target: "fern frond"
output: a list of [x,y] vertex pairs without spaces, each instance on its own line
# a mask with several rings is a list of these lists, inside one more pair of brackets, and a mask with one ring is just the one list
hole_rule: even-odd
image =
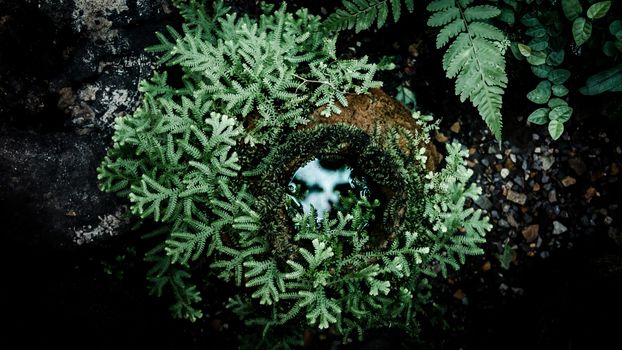
[[338,9],[327,18],[323,25],[330,31],[355,30],[356,33],[368,29],[376,24],[377,28],[384,26],[389,15],[391,12],[394,22],[398,21],[402,12],[402,2],[404,2],[408,12],[412,12],[414,8],[414,0],[342,0],[342,8]]
[[456,0],[437,0],[430,3],[427,8],[432,13],[428,21],[429,26],[442,27],[437,37],[437,48],[441,48],[453,39],[443,58],[443,66],[449,78],[456,78],[455,90],[461,101],[469,99],[476,108],[497,140],[501,141],[502,116],[501,118],[502,97],[508,81],[505,69],[505,60],[504,56],[507,43],[504,33],[486,21],[499,15],[501,10],[491,5],[483,5],[469,6],[469,2],[463,2]]

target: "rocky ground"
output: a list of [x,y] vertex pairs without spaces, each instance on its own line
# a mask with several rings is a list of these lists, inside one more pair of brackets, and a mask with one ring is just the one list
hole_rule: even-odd
[[[133,247],[141,244],[125,215],[127,208],[118,199],[98,192],[96,169],[109,143],[114,118],[132,110],[139,101],[138,82],[149,75],[156,59],[142,50],[156,40],[152,33],[180,20],[167,0],[0,0],[0,218],[4,224],[2,311],[9,326],[1,333],[0,347],[16,340],[23,345],[76,345],[105,349],[129,346],[136,348],[230,348],[234,339],[245,331],[222,307],[227,290],[215,285],[209,293],[213,310],[204,321],[192,325],[170,319],[165,301],[146,296],[144,281],[146,267]],[[598,106],[605,99],[575,100],[576,113],[560,140],[552,141],[544,128],[525,124],[532,107],[523,96],[530,83],[512,85],[506,94],[504,143],[494,141],[473,109],[459,103],[439,66],[440,58],[425,30],[406,29],[407,23],[422,22],[416,15],[399,25],[375,33],[343,37],[344,49],[366,53],[375,58],[392,55],[399,68],[384,74],[385,90],[394,94],[398,85],[406,84],[414,90],[419,108],[441,118],[441,130],[435,137],[438,148],[456,138],[470,149],[469,165],[475,172],[474,180],[484,188],[484,196],[475,205],[488,211],[494,224],[483,256],[470,259],[464,269],[438,285],[438,301],[447,316],[448,329],[428,328],[428,343],[417,347],[439,349],[591,349],[616,337],[622,320],[622,233],[619,180],[622,155],[619,120],[609,120]],[[386,349],[413,344],[402,335],[380,330],[365,344],[352,344],[350,348]],[[513,82],[530,75],[515,70]],[[237,1],[237,6],[253,10],[254,5]]]

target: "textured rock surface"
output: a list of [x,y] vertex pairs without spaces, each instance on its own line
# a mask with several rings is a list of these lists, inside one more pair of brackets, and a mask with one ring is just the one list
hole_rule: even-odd
[[128,223],[122,216],[127,209],[111,195],[102,194],[97,188],[96,169],[110,141],[114,119],[132,110],[139,101],[138,82],[150,75],[154,65],[154,57],[145,53],[143,48],[156,42],[154,32],[174,20],[172,7],[167,0],[28,0],[21,1],[0,0],[0,108],[0,196],[2,219],[11,223],[10,235],[15,241],[28,246],[69,247],[123,232]]

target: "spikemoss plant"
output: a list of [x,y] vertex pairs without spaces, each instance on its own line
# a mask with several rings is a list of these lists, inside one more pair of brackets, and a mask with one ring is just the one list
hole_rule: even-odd
[[[278,328],[296,329],[303,323],[309,327],[332,330],[346,337],[354,332],[362,337],[366,329],[387,326],[416,332],[416,314],[429,298],[428,279],[460,267],[466,256],[481,253],[479,246],[490,226],[480,210],[466,208],[468,201],[479,196],[480,188],[467,183],[473,171],[465,167],[466,153],[458,143],[448,145],[443,167],[436,170],[431,154],[429,118],[416,113],[398,122],[370,107],[374,118],[364,119],[351,104],[353,100],[387,101],[405,109],[379,91],[367,92],[380,84],[373,80],[375,66],[363,60],[337,59],[334,39],[327,38],[318,18],[302,10],[289,14],[284,7],[256,19],[229,13],[218,1],[209,13],[201,2],[190,1],[179,6],[187,22],[181,33],[169,28],[170,36],[159,35],[161,44],[151,49],[165,53],[160,63],[182,68],[182,86],[172,86],[165,69],[140,85],[145,99],[133,115],[118,119],[111,149],[98,170],[101,188],[130,200],[133,215],[160,223],[162,227],[148,236],[156,245],[145,256],[154,265],[147,277],[155,295],[171,294],[175,301],[171,308],[174,316],[194,320],[202,316],[201,276],[210,271],[239,287],[228,306],[249,324],[261,327],[264,335]],[[318,222],[316,212],[291,211],[287,186],[295,170],[311,159],[338,155],[379,189],[380,201],[352,194],[336,212],[325,215]]]

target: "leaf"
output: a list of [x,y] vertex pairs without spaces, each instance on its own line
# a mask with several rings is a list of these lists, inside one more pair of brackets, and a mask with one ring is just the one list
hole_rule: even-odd
[[552,120],[556,120],[561,122],[565,122],[569,120],[572,114],[573,110],[573,108],[568,106],[559,106],[552,109],[549,114],[549,119]]
[[583,10],[579,0],[561,0],[562,7],[565,17],[570,20],[574,20],[581,14]]
[[532,72],[538,77],[543,79],[547,78],[548,74],[554,69],[552,67],[548,65],[543,64],[541,65],[533,66],[532,64],[531,68]]
[[611,1],[601,1],[590,6],[587,11],[587,17],[591,19],[597,19],[601,18],[605,16],[609,10],[611,5]]
[[550,110],[549,108],[543,107],[544,108],[539,108],[537,109],[529,115],[528,120],[530,122],[539,125],[543,125],[547,123],[549,121],[548,116]]
[[513,260],[513,255],[514,255],[511,247],[509,244],[505,244],[504,247],[503,252],[500,254],[496,254],[497,258],[498,258],[502,268],[506,270],[510,269],[510,265]]
[[532,48],[527,45],[519,43],[518,46],[519,51],[524,57],[528,57],[531,56]]
[[568,80],[570,76],[571,72],[565,69],[555,69],[549,73],[547,77],[549,81],[556,85],[562,84]]
[[551,108],[555,108],[561,106],[566,106],[568,105],[566,101],[562,99],[558,98],[551,98],[548,102],[549,103],[547,105]]
[[554,96],[562,97],[567,95],[569,91],[564,85],[553,85],[552,90]]
[[552,138],[555,140],[559,139],[559,138],[562,134],[564,130],[564,124],[561,122],[557,120],[551,120],[548,126],[548,130]]
[[[622,20],[619,20],[619,19],[612,22],[609,27],[610,33],[615,36],[621,35],[622,29]],[[618,40],[622,40],[622,38],[618,37],[617,38]]]
[[622,64],[621,64],[596,74],[588,78],[584,87],[580,88],[580,92],[585,95],[596,95],[608,91],[619,91],[622,87]]
[[564,48],[560,50],[551,52],[548,56],[546,60],[547,65],[556,66],[560,65],[563,62],[565,54]]
[[591,35],[592,29],[592,23],[584,18],[583,17],[579,17],[574,20],[572,27],[573,36],[577,45],[580,46],[588,40]]
[[536,66],[544,64],[546,61],[546,55],[542,52],[532,52],[532,53],[528,58],[527,56],[527,60],[531,65]]
[[546,103],[549,99],[551,95],[551,84],[548,80],[543,80],[538,84],[536,88],[527,94],[527,98],[531,101],[538,104],[542,104]]

